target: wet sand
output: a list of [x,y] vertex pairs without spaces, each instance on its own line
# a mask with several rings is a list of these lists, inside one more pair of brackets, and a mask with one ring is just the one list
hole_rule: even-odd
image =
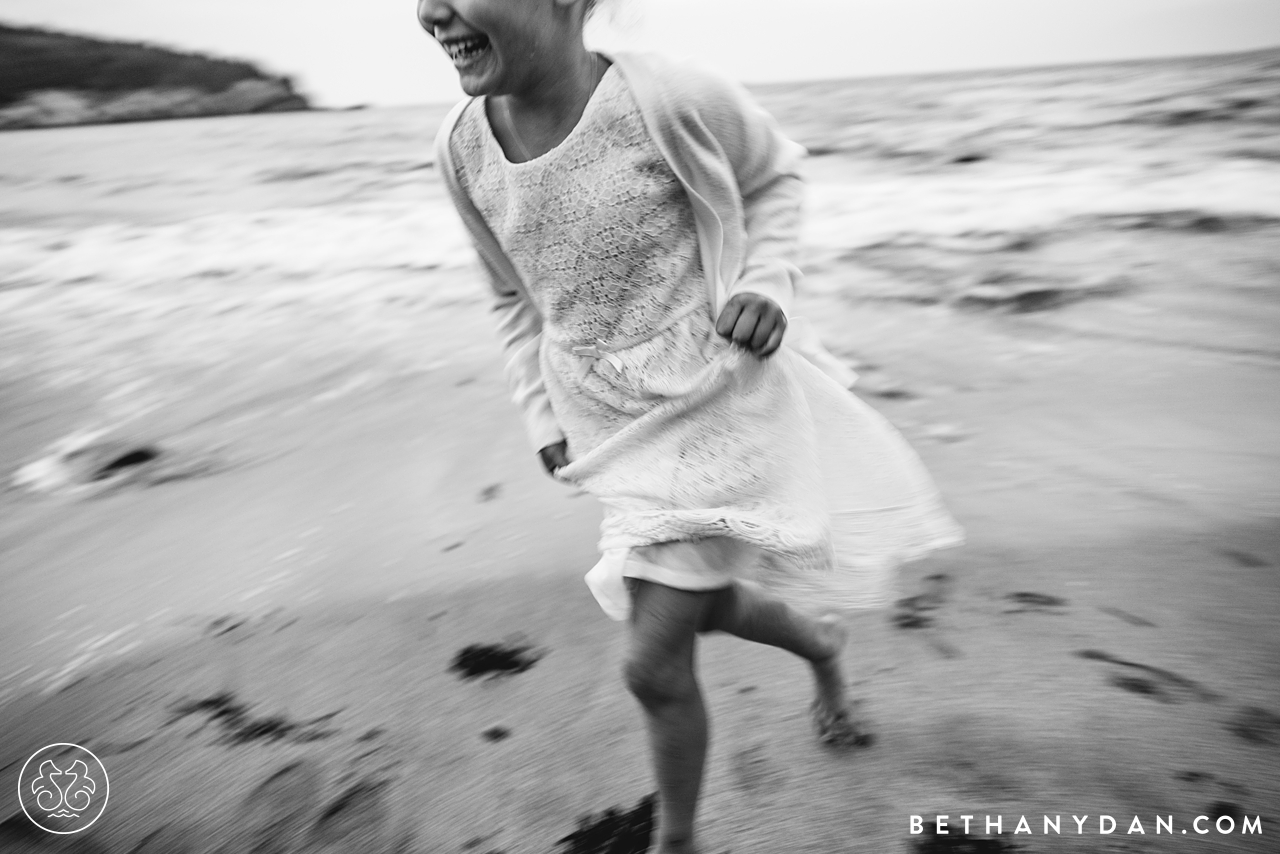
[[[615,806],[636,821],[651,786],[638,710],[619,679],[626,634],[599,612],[580,578],[593,562],[597,506],[541,475],[506,398],[480,284],[429,159],[437,109],[220,119],[6,134],[0,229],[0,473],[14,480],[0,496],[0,847],[7,851],[592,851],[578,821]],[[856,388],[912,439],[970,537],[966,546],[903,569],[900,601],[891,611],[850,615],[849,673],[878,739],[869,749],[833,754],[809,730],[806,669],[781,652],[709,637],[699,660],[714,729],[700,824],[708,853],[967,850],[908,833],[910,815],[1003,816],[1003,834],[985,850],[1059,851],[1271,850],[1280,796],[1280,630],[1280,452],[1275,439],[1280,368],[1280,139],[1274,125],[1276,54],[1226,60],[841,84],[822,123],[806,117],[816,91],[794,86],[761,93],[792,134],[813,148],[804,312],[862,376]],[[111,804],[95,826],[65,843],[32,828],[13,797],[21,764],[39,747],[60,740],[90,747],[111,773]],[[470,680],[450,666],[473,643],[524,651],[522,671]],[[1192,819],[1235,815],[1236,834],[1196,836]],[[1173,816],[1177,843],[1155,836],[1155,816]],[[1239,817],[1261,816],[1263,837],[1239,835]],[[1042,815],[1063,815],[1062,836],[1042,835]],[[1099,814],[1116,817],[1116,833],[1098,834]],[[60,460],[53,443],[86,450]],[[1023,814],[1035,833],[1012,833]]]

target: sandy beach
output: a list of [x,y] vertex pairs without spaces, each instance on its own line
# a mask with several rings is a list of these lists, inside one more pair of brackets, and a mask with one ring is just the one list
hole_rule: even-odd
[[[444,107],[232,117],[0,133],[0,850],[7,852],[363,852],[533,854],[644,851],[644,799],[653,789],[638,708],[620,679],[626,630],[603,616],[581,579],[594,562],[599,506],[542,474],[507,396],[483,283],[434,167],[430,143]],[[1280,394],[1280,51],[1229,57],[763,87],[756,95],[811,152],[802,313],[861,377],[854,388],[912,440],[968,534],[968,544],[903,569],[894,608],[850,615],[849,676],[877,738],[870,748],[835,753],[816,743],[806,715],[811,688],[801,663],[778,651],[711,636],[699,656],[713,734],[700,821],[707,853],[1280,851]],[[29,755],[57,741],[90,748],[110,773],[110,804],[91,829],[62,838],[33,827],[17,801],[18,776]],[[937,815],[950,816],[952,834],[933,835]]]

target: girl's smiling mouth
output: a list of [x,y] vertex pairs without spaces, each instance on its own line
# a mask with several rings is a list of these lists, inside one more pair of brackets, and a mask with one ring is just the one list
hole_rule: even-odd
[[490,41],[488,37],[482,34],[443,38],[438,41],[454,63],[456,69],[460,71],[470,68],[488,54],[490,46]]

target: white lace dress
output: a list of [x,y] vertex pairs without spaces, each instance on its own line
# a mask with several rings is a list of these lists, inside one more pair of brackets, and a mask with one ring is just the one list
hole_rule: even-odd
[[[715,589],[738,577],[767,584],[803,607],[856,607],[882,604],[892,594],[888,582],[896,561],[957,540],[959,534],[914,454],[881,417],[785,348],[763,361],[731,345],[715,333],[692,209],[679,182],[651,140],[622,76],[610,67],[571,134],[555,149],[524,163],[510,163],[492,133],[480,98],[462,114],[452,139],[462,185],[518,270],[543,320],[540,365],[553,412],[567,440],[571,462],[559,475],[597,496],[605,507],[600,546],[604,556],[587,580],[608,614],[622,619],[628,606],[624,575],[693,590]],[[815,400],[829,417],[815,419]],[[854,483],[832,483],[832,474]]]

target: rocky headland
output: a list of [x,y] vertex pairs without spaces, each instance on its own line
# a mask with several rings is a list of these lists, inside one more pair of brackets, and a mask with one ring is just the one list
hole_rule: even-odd
[[290,78],[270,76],[250,63],[179,52],[144,44],[99,39],[44,30],[0,24],[0,130],[301,110],[310,109],[305,97],[296,92]]

